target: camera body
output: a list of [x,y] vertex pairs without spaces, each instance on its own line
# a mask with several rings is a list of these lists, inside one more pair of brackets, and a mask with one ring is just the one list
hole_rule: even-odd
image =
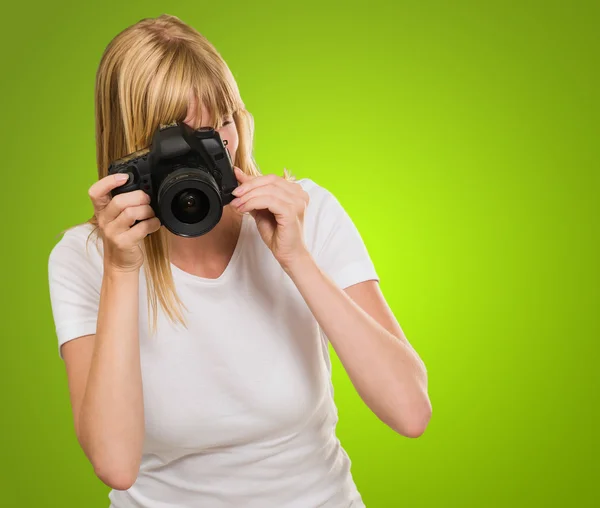
[[150,196],[152,208],[162,224],[170,231],[178,236],[191,237],[201,236],[215,227],[222,217],[223,207],[231,202],[234,197],[231,193],[238,185],[229,153],[218,132],[208,127],[195,130],[184,123],[174,123],[159,126],[153,136],[151,145],[112,162],[107,170],[109,174],[125,173],[129,175],[128,181],[112,191],[112,196],[141,189]]

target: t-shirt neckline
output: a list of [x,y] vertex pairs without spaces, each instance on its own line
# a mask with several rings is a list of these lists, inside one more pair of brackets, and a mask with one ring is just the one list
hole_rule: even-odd
[[225,269],[218,278],[207,278],[198,276],[185,271],[181,269],[172,263],[170,263],[172,273],[174,277],[181,278],[196,284],[209,285],[217,285],[222,284],[227,281],[235,270],[236,266],[245,242],[246,233],[249,223],[250,213],[246,213],[242,215],[242,221],[238,239],[232,255]]

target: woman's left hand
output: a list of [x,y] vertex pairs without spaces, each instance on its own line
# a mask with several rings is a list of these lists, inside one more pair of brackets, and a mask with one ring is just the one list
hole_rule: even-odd
[[241,212],[249,212],[255,219],[259,233],[266,244],[282,267],[286,269],[297,260],[302,258],[308,253],[304,240],[304,214],[309,201],[309,194],[297,183],[272,174],[268,175],[252,176],[247,175],[240,169],[235,167],[236,178],[240,184],[232,193],[236,197],[230,204]]

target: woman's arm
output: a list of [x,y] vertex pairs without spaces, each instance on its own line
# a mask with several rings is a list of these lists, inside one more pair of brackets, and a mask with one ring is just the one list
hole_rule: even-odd
[[331,343],[361,398],[380,419],[395,431],[407,437],[418,437],[424,432],[431,415],[431,406],[427,391],[427,372],[424,364],[407,340],[387,304],[376,281],[366,281],[342,290],[319,268],[310,254],[306,253],[284,268],[297,287]]
[[[237,197],[230,204],[239,211],[251,213],[255,219],[259,233],[280,264],[295,284],[333,346],[360,396],[378,417],[393,429],[408,437],[416,437],[422,434],[430,419],[431,407],[427,391],[427,376],[424,364],[406,339],[380,291],[376,281],[365,281],[343,290],[320,269],[304,241],[304,217],[310,197],[300,184],[285,180],[275,175],[248,176],[239,169],[235,168],[240,185],[232,193]],[[320,220],[327,220],[329,225],[323,225],[329,243],[328,250],[334,253],[327,264],[331,265],[343,259],[344,249],[351,249],[356,257],[345,258],[365,261],[366,252],[358,233],[339,204],[329,195],[327,212],[322,214]],[[330,243],[332,237],[338,240]]]
[[83,450],[93,466],[96,474],[104,483],[117,490],[126,490],[133,484],[139,471],[144,435],[143,404],[138,333],[139,272],[106,271],[103,276],[96,334],[68,342],[61,347],[67,370],[76,434]]
[[75,428],[78,439],[99,478],[114,489],[126,490],[136,481],[140,466],[145,430],[138,328],[139,298],[139,277],[144,257],[140,244],[146,236],[160,229],[160,223],[149,204],[151,198],[142,191],[126,192],[111,199],[111,190],[127,180],[114,175],[105,177],[92,185],[89,192],[102,236],[104,251],[104,267],[99,300],[95,334],[69,341],[61,347],[68,374]]

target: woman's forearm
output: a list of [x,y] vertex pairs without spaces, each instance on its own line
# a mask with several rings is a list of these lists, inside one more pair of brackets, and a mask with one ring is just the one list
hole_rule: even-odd
[[361,308],[320,269],[308,254],[286,270],[294,282],[331,343],[354,386],[363,400],[380,419],[399,433],[408,437],[415,437],[421,434],[429,419],[430,407],[427,391],[427,374],[424,364],[410,344],[402,337],[396,337],[373,319]]
[[126,489],[135,481],[141,460],[144,431],[143,397],[140,360],[138,320],[139,306],[139,271],[121,272],[106,268],[103,276],[94,349],[85,392],[79,416],[78,435],[82,446],[100,479],[116,488]]

